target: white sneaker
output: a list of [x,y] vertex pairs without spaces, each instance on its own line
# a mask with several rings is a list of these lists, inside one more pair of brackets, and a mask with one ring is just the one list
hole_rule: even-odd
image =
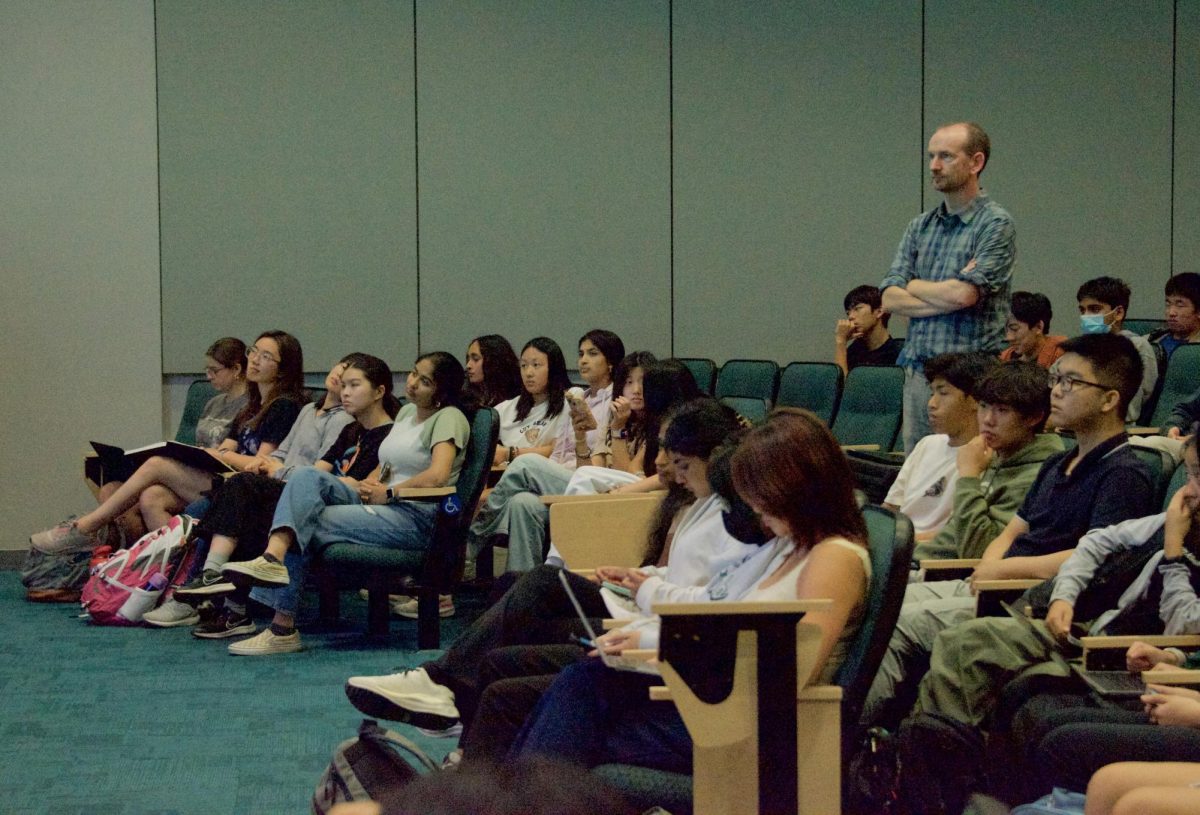
[[200,616],[196,609],[189,605],[173,599],[169,599],[158,607],[145,614],[142,619],[150,625],[158,627],[170,627],[194,625],[200,621]]
[[302,649],[299,632],[294,629],[290,634],[282,636],[274,634],[269,627],[254,636],[230,644],[228,648],[229,654],[252,656],[297,652]]
[[446,729],[459,721],[460,715],[454,703],[454,693],[448,688],[434,682],[423,667],[390,675],[349,677],[344,690],[352,704],[359,710],[373,717],[394,721],[406,722],[432,729]]
[[[418,599],[414,597],[407,597],[401,602],[391,601],[391,611],[395,615],[411,619],[418,619]],[[456,612],[452,595],[439,595],[438,615],[442,618],[452,617]]]

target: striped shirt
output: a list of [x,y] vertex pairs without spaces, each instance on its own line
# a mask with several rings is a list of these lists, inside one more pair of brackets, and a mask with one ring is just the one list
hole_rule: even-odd
[[[981,192],[962,213],[950,214],[944,203],[912,220],[901,241],[891,268],[880,285],[881,290],[894,286],[905,288],[910,280],[917,279],[934,282],[956,279],[974,284],[978,288],[979,298],[975,305],[945,314],[911,318],[904,348],[897,362],[901,366],[921,370],[925,360],[939,354],[980,350],[998,352],[1005,347],[1005,325],[1009,307],[1012,270],[1015,257],[1015,229],[1011,216]],[[973,258],[977,264],[969,273],[961,271]]]

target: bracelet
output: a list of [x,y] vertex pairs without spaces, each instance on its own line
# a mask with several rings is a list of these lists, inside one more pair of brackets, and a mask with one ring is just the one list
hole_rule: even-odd
[[620,440],[624,441],[629,439],[628,431],[626,428],[618,429],[610,429],[610,433],[613,440]]

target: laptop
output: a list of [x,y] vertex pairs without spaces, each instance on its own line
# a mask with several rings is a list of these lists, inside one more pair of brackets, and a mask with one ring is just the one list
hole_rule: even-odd
[[[1148,692],[1145,684],[1139,674],[1133,674],[1126,671],[1089,671],[1079,662],[1068,662],[1062,654],[1063,645],[1044,627],[1036,625],[1033,619],[1019,612],[1009,604],[1001,602],[1002,606],[1008,614],[1034,633],[1048,648],[1051,660],[1060,667],[1075,674],[1087,684],[1089,688],[1101,696],[1115,698],[1136,698]],[[1078,639],[1072,636],[1068,640],[1068,644],[1082,649],[1082,645]]]
[[[645,660],[604,653],[602,649],[597,648],[603,662],[606,666],[616,670],[629,671],[656,675],[660,674],[657,664],[651,663]],[[571,602],[589,638],[593,643],[597,642],[598,638],[567,578],[565,570],[559,570],[558,576],[564,590]]]

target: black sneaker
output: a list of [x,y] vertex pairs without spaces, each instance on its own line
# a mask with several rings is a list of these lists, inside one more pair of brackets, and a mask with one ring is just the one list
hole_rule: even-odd
[[218,571],[209,569],[203,571],[186,584],[177,588],[174,593],[174,597],[181,601],[190,603],[193,601],[216,595],[226,594],[234,592],[236,587]]
[[234,614],[225,609],[221,614],[210,621],[200,623],[192,629],[192,635],[199,638],[218,639],[256,633],[257,625],[245,614]]

